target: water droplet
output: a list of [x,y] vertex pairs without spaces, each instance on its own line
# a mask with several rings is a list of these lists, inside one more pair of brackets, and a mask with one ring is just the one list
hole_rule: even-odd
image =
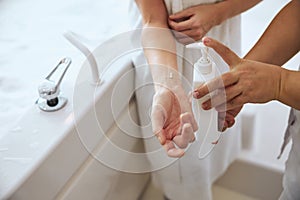
[[18,132],[22,131],[22,128],[19,126],[15,127],[15,128],[10,131],[12,132]]

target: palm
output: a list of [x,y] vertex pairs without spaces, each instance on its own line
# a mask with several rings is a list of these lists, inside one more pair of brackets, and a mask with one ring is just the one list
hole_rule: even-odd
[[165,108],[169,108],[166,110],[165,123],[163,129],[165,133],[166,137],[167,140],[171,140],[176,136],[179,131],[180,125],[180,116],[182,112],[181,111],[180,105],[176,97],[173,93],[169,93],[168,95],[169,95],[166,99],[165,104],[166,102]]
[[[180,126],[180,116],[181,112],[180,105],[175,95],[170,91],[169,91],[154,97],[153,109],[154,113],[159,113],[157,114],[164,115],[162,117],[164,121],[163,128],[162,126],[163,132],[167,140],[172,140],[177,134],[177,132]],[[164,108],[164,111],[160,110]]]
[[174,157],[180,157],[183,155],[184,151],[176,148],[174,144],[175,144],[180,148],[185,148],[188,144],[194,140],[194,133],[197,129],[197,126],[192,114],[189,101],[188,102],[187,97],[182,89],[174,91],[166,90],[156,93],[153,98],[152,113],[151,112],[152,125],[154,133],[158,136],[160,142],[166,150],[169,156]]

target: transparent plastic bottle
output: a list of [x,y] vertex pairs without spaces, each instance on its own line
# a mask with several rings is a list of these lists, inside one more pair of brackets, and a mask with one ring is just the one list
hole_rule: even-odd
[[[192,104],[192,109],[199,127],[198,131],[196,134],[197,141],[201,143],[199,151],[199,159],[205,158],[212,150],[218,140],[220,136],[220,132],[218,130],[218,114],[215,109],[205,110],[202,109],[202,103],[210,98],[210,93],[200,99],[193,99]],[[197,88],[201,85],[215,78],[216,76],[216,68],[215,63],[211,61],[211,60],[208,56],[208,48],[200,42],[198,43],[194,43],[186,46],[186,48],[201,49],[201,57],[194,65],[193,85],[193,89]]]

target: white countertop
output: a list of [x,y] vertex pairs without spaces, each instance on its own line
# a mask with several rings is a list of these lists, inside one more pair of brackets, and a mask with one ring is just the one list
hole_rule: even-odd
[[[72,92],[78,72],[85,59],[84,55],[67,41],[62,35],[65,31],[70,30],[83,36],[88,39],[83,41],[91,50],[109,37],[128,29],[126,18],[128,1],[89,1],[38,1],[32,0],[20,1],[0,1],[0,24],[1,28],[0,39],[0,96],[1,100],[0,109],[0,199],[7,197],[18,187],[22,184],[50,152],[63,138],[67,128],[71,127],[73,122],[72,115]],[[67,106],[63,109],[54,113],[41,112],[34,103],[38,97],[37,86],[64,56],[71,57],[72,63],[62,83],[62,90],[69,99]],[[59,132],[44,128],[50,126],[60,128]],[[110,18],[108,23],[105,19],[109,16],[119,16]]]

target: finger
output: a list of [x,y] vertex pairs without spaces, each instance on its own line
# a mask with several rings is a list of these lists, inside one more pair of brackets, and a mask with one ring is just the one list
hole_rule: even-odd
[[187,45],[195,42],[196,41],[195,38],[186,37],[186,38],[177,39],[178,42],[182,44]]
[[165,115],[166,117],[165,111],[161,105],[153,105],[151,114],[151,118],[153,133],[157,136],[160,143],[162,146],[166,141],[166,137],[164,133],[163,126],[164,128],[165,119]]
[[226,105],[223,104],[216,107],[216,109],[218,112],[222,112],[235,109],[236,108],[243,106],[243,105],[248,102],[244,99],[244,98],[242,94],[239,95],[231,100],[227,102],[226,101]]
[[224,128],[229,128],[233,126],[235,122],[235,120],[234,115],[233,117],[230,113],[229,115],[226,111],[226,115],[225,119],[218,119],[220,124],[223,124],[217,128],[219,128],[219,130],[224,130]]
[[221,132],[225,132],[226,131],[228,127],[226,126],[224,126],[222,130],[221,131]]
[[219,140],[218,138],[218,140],[211,142],[211,144],[216,145],[218,144]]
[[241,59],[232,51],[226,46],[216,40],[213,39],[208,37],[204,37],[202,40],[202,41],[205,45],[214,49],[223,59],[230,67],[231,68],[235,65],[241,62]]
[[185,35],[181,32],[173,31],[174,36],[176,39],[180,39],[188,37],[189,36]]
[[218,122],[218,131],[224,132],[228,127],[228,122],[226,121],[221,121],[223,122]]
[[235,123],[235,119],[233,118],[228,118],[230,119],[226,119],[228,126],[228,128],[232,127]]
[[183,131],[184,124],[189,123],[190,125],[192,121],[192,117],[191,114],[190,114],[187,112],[180,115],[180,126],[178,128],[176,136],[177,135],[181,135],[182,133],[182,129]]
[[189,143],[195,140],[195,137],[194,132],[192,128],[191,124],[188,124],[188,123],[184,125],[182,134],[182,138],[188,142]]
[[189,42],[189,43],[187,44],[196,42],[195,37],[191,37],[182,33],[182,32],[173,31],[174,36],[177,40],[179,43],[181,39],[182,40],[181,43],[185,40]]
[[216,94],[206,101],[202,103],[202,107],[204,110],[208,110],[212,108],[212,107],[216,107],[221,105],[233,99],[238,96],[242,93],[241,89],[234,85],[227,87],[225,91],[225,89],[218,89],[216,90]]
[[164,147],[166,151],[168,156],[170,157],[179,158],[183,156],[184,154],[184,150],[180,149],[177,149],[172,141],[169,140],[168,139],[164,145]]
[[203,38],[205,36],[206,32],[204,29],[200,28],[196,28],[192,29],[179,32],[183,34],[179,35],[180,37],[181,35],[181,38],[185,35],[189,37],[194,39],[195,40],[194,42],[199,40]]
[[225,121],[226,117],[226,112],[218,112],[218,131],[221,131],[225,128],[223,127],[227,127],[228,125],[226,119]]
[[195,137],[193,131],[191,124],[185,124],[183,127],[182,133],[181,134],[174,137],[173,140],[176,145],[180,148],[186,148],[190,142],[194,140]]
[[192,24],[190,19],[187,20],[179,22],[176,22],[172,20],[169,20],[169,25],[173,30],[178,31],[183,31],[188,30],[193,26],[191,26]]
[[193,13],[191,9],[185,9],[185,10],[178,12],[169,16],[169,19],[174,20],[179,20],[185,18],[187,18],[193,15]]
[[227,119],[224,121],[224,126],[223,127],[219,127],[221,128],[221,132],[223,132],[229,128],[230,128],[234,125],[235,121],[234,117],[233,119],[229,119],[225,118]]
[[[179,42],[185,44],[187,43],[188,44],[193,43],[195,42],[195,38],[189,37],[189,36],[184,34],[181,32],[173,31],[174,36],[177,40]],[[188,41],[186,42],[184,43],[184,41]]]
[[209,93],[213,92],[218,89],[221,88],[225,88],[236,83],[239,79],[238,75],[235,74],[237,73],[232,72],[229,72],[225,73],[221,76],[214,79],[200,86],[194,90],[193,97],[198,99],[201,98]]
[[191,29],[189,30],[182,31],[178,32],[175,32],[175,36],[177,39],[189,37],[194,38],[196,37],[200,39],[203,36],[204,32],[203,33],[199,31],[196,29]]
[[[198,130],[198,126],[196,121],[192,114],[188,112],[181,114],[180,119],[180,121],[181,125],[179,126],[183,127],[184,124],[191,124],[192,126],[192,128],[194,132]],[[182,132],[181,129],[180,132]]]

